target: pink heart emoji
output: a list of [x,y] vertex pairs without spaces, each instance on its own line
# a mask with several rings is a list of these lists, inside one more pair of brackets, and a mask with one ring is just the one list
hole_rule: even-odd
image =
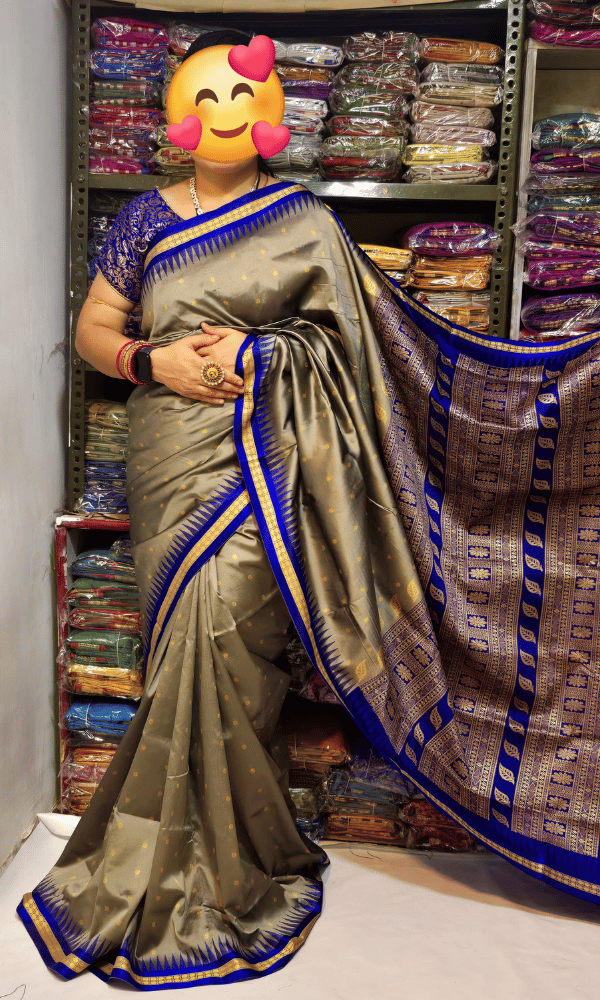
[[174,123],[168,126],[166,131],[167,137],[171,143],[176,146],[188,150],[195,150],[199,144],[202,132],[202,125],[199,119],[194,115],[187,115],[181,123]]
[[284,149],[288,144],[290,140],[290,130],[286,127],[281,125],[274,127],[265,121],[258,121],[253,126],[251,132],[253,142],[260,155],[265,158],[268,158],[275,155]]
[[240,75],[259,82],[266,82],[273,68],[276,50],[273,42],[267,35],[258,35],[251,39],[248,46],[242,45],[235,46],[228,52],[228,61],[231,67]]

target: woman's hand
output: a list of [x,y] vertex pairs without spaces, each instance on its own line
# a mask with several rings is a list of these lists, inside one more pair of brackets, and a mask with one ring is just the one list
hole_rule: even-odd
[[225,370],[225,380],[215,388],[210,388],[203,383],[201,376],[201,369],[206,360],[201,352],[210,350],[222,340],[220,334],[214,332],[197,334],[182,338],[168,345],[154,349],[150,354],[153,379],[163,384],[181,396],[213,405],[222,405],[225,399],[235,399],[243,389],[243,380],[234,374],[232,370]]
[[217,335],[220,339],[209,345],[198,348],[196,353],[204,359],[216,360],[225,368],[233,372],[240,347],[248,335],[232,328],[212,326],[205,322],[201,322],[201,327],[205,334]]

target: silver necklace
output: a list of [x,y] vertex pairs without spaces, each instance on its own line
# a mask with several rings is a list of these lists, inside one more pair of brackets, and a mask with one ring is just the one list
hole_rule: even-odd
[[[189,187],[191,196],[197,215],[203,214],[203,210],[200,205],[197,197],[196,188],[196,182],[195,177],[190,178]],[[258,189],[260,181],[260,167],[257,171],[256,181],[248,193],[250,193]]]

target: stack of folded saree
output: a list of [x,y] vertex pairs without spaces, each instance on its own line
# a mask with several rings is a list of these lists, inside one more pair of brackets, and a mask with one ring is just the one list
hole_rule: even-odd
[[[496,64],[503,53],[497,46],[488,46],[484,53],[476,42],[457,39],[429,39],[424,42],[427,64],[421,73],[417,96],[410,109],[411,127],[411,144],[407,146],[404,161],[408,168],[403,177],[406,183],[487,183],[494,177],[497,169],[497,162],[490,158],[490,151],[497,143],[492,108],[502,102],[503,69]],[[437,46],[444,54],[442,59],[433,59]],[[465,57],[463,61],[456,61],[461,52]]]
[[[413,289],[426,289],[440,293],[446,291],[465,293],[480,292],[489,286],[492,254],[501,245],[501,238],[492,227],[482,223],[455,221],[451,222],[439,221],[414,226],[405,233],[402,240],[403,246],[411,250],[415,256],[408,278],[409,284]],[[447,301],[440,303],[440,315],[467,328],[483,333],[489,328],[489,296],[486,300]],[[429,295],[425,304],[436,311],[436,303]]]
[[533,296],[526,301],[521,312],[522,331],[520,339],[540,341],[574,336],[600,328],[600,292],[585,291],[551,296]]
[[328,101],[333,87],[334,75],[333,70],[317,66],[303,65],[287,65],[279,63],[274,66],[286,96],[305,97],[312,99]]
[[531,156],[530,169],[533,174],[567,174],[600,173],[600,147],[583,149],[582,150],[560,148],[546,148],[538,150]]
[[64,644],[65,661],[63,674],[68,690],[78,694],[124,697],[136,700],[141,697],[143,686],[142,656],[143,650],[141,639],[136,635],[120,631],[89,629],[70,633]]
[[402,798],[394,789],[385,787],[353,775],[347,771],[334,770],[327,780],[328,798],[327,808],[328,812],[324,830],[325,838],[347,841],[360,841],[405,846],[407,842],[407,827],[399,821],[399,809]]
[[84,468],[84,491],[81,497],[75,503],[75,513],[85,514],[108,515],[120,517],[126,517],[128,513],[128,507],[126,497],[126,468],[124,462],[106,462],[86,461]]
[[402,286],[407,284],[409,270],[413,257],[412,251],[406,249],[370,244],[360,244],[361,249],[365,252],[372,262],[389,275],[398,284]]
[[536,40],[555,45],[594,47],[600,47],[600,5],[579,0],[529,0],[528,9],[534,18],[530,26],[531,36]]
[[326,101],[291,95],[286,95],[283,123],[290,131],[292,135],[301,135],[318,136],[325,132],[324,121],[330,111]]
[[172,144],[167,136],[167,124],[162,124],[151,135],[157,146],[153,159],[157,173],[164,174],[176,179],[192,176],[194,172],[194,164],[189,152]]
[[320,157],[321,172],[325,179],[367,179],[379,181],[393,181],[399,178],[404,147],[403,137],[333,135],[323,141]]
[[114,743],[98,741],[88,745],[76,746],[72,747],[62,766],[61,772],[66,781],[66,789],[65,798],[69,813],[80,816],[84,813],[106,770],[112,761],[118,745]]
[[130,550],[120,544],[113,543],[109,549],[94,549],[80,554],[71,564],[71,574],[76,577],[87,577],[97,580],[130,585],[135,584],[135,572]]
[[115,582],[90,578],[82,577],[75,580],[67,595],[69,608],[69,622],[74,628],[100,630],[115,630],[139,634],[141,629],[141,620],[139,604],[139,592],[136,585]]
[[85,404],[85,457],[90,460],[111,462],[120,461],[125,461],[128,438],[128,421],[125,404],[104,400],[92,400]]
[[92,26],[92,37],[97,47],[90,53],[89,62],[93,79],[90,83],[90,155],[89,168],[92,173],[125,173],[144,174],[154,172],[153,154],[155,147],[150,134],[164,118],[158,109],[160,104],[160,85],[165,76],[168,38],[164,26],[134,20],[130,18],[111,17],[97,19]]
[[405,118],[408,113],[409,105],[405,97],[398,92],[356,85],[339,87],[335,85],[332,91],[330,102],[331,109],[335,114],[348,115],[359,115],[364,114],[394,120]]
[[167,28],[168,44],[170,52],[179,57],[183,58],[191,45],[201,34],[214,30],[214,26],[203,26],[179,20],[168,22]]
[[486,334],[489,329],[489,314],[490,296],[489,292],[441,292],[417,291],[412,293],[415,300],[425,305],[438,315],[450,322],[475,332]]
[[138,707],[136,703],[122,700],[96,699],[98,700],[80,699],[73,702],[65,714],[64,723],[67,729],[82,739],[91,737],[92,741],[100,737],[112,737],[118,740],[123,736],[135,714]]

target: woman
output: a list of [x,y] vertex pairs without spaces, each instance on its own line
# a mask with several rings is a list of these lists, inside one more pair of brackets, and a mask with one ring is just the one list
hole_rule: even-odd
[[[66,979],[87,968],[106,981],[124,980],[143,990],[230,981],[274,972],[302,945],[320,912],[323,851],[297,833],[286,783],[285,749],[276,724],[289,680],[276,665],[292,620],[314,663],[377,749],[481,841],[536,877],[593,900],[598,896],[598,766],[595,602],[598,502],[598,342],[584,337],[552,350],[487,340],[450,326],[408,299],[367,260],[329,210],[302,187],[257,174],[257,160],[214,165],[195,156],[197,207],[187,182],[141,196],[123,211],[103,252],[78,328],[77,350],[99,370],[115,376],[127,315],[141,294],[152,379],[129,396],[128,500],[145,629],[147,685],[138,711],[88,810],[51,873],[18,908],[47,965]],[[202,366],[215,360],[225,369],[222,383],[210,388]]]

